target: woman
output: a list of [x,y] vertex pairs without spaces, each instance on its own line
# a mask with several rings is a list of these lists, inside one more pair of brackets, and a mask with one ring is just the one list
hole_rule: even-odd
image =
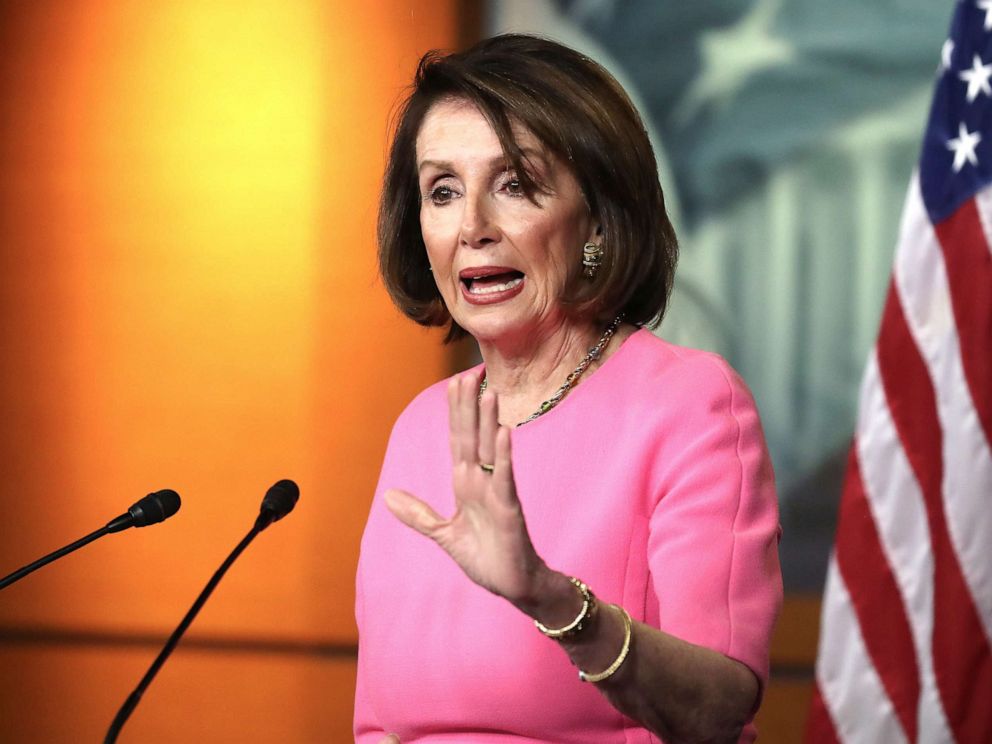
[[719,357],[669,345],[642,327],[662,315],[671,287],[677,250],[644,126],[618,83],[596,63],[554,42],[513,34],[486,40],[464,54],[425,56],[398,123],[386,172],[379,228],[381,270],[388,289],[403,312],[424,325],[448,325],[448,339],[470,334],[478,341],[484,364],[425,391],[410,404],[394,427],[361,549],[356,610],[360,634],[355,732],[358,742],[617,742],[753,740],[752,718],[768,673],[768,640],[781,600],[774,485],[757,415],[747,388]]

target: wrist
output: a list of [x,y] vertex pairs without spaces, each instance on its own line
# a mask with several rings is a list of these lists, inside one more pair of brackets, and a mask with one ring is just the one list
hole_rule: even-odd
[[535,577],[534,590],[528,600],[517,604],[518,608],[534,620],[549,628],[561,628],[570,624],[583,611],[584,601],[583,594],[567,575],[542,565],[541,569]]

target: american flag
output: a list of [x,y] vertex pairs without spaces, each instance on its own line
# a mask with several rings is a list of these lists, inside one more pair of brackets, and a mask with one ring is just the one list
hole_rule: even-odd
[[955,7],[949,39],[945,42],[919,167],[910,184],[879,335],[862,380],[858,419],[841,500],[836,545],[829,564],[816,671],[816,688],[806,732],[807,742],[955,742],[965,744],[992,742],[992,347],[992,49],[992,0],[961,0]]

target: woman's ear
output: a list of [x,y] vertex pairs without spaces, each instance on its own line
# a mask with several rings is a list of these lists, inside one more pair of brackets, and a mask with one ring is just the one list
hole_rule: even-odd
[[587,242],[597,242],[603,236],[603,228],[601,223],[595,220],[590,224],[590,231],[587,237]]

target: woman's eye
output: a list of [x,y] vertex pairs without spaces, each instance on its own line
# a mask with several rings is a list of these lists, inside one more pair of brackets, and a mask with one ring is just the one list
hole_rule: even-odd
[[519,179],[515,178],[511,178],[506,182],[505,186],[506,192],[512,196],[524,196],[524,192],[523,187]]
[[453,190],[449,186],[441,185],[433,189],[428,193],[428,197],[431,202],[436,205],[441,205],[446,204],[454,198],[455,194]]

